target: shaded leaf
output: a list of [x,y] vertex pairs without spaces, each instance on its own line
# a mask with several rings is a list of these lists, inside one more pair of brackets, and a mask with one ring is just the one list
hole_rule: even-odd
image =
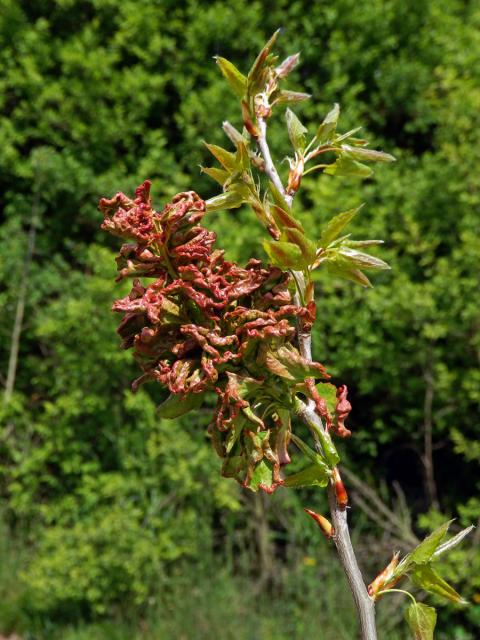
[[435,628],[437,616],[436,612],[434,608],[420,603],[416,603],[410,605],[406,611],[405,617],[415,640],[433,640],[433,633]]
[[367,276],[359,269],[350,267],[344,264],[340,263],[331,262],[327,262],[327,268],[329,272],[333,275],[353,282],[361,285],[362,286],[371,288],[373,286]]
[[190,411],[198,408],[202,405],[205,395],[204,393],[174,394],[173,393],[158,407],[157,411],[160,418],[173,419],[182,416]]
[[329,474],[329,469],[322,457],[322,456],[309,447],[304,441],[293,433],[292,432],[291,438],[294,443],[299,449],[313,464],[321,469],[323,473]]

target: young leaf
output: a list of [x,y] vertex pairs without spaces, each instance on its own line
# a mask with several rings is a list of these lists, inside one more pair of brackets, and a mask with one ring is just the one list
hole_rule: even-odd
[[296,244],[302,252],[303,260],[305,266],[309,266],[315,261],[316,255],[316,247],[314,243],[306,237],[304,233],[296,228],[288,227],[284,229],[284,234],[289,242]]
[[290,140],[295,151],[304,151],[306,143],[305,134],[307,130],[295,114],[291,109],[287,108],[285,116],[286,118],[288,132]]
[[363,206],[363,204],[358,207],[339,214],[330,220],[327,224],[321,235],[318,247],[321,248],[327,248],[331,243],[342,231],[359,211]]
[[406,611],[405,617],[413,635],[414,640],[433,640],[433,633],[435,628],[437,616],[436,612],[434,608],[420,603],[415,603],[410,605]]
[[274,202],[280,207],[288,212],[290,210],[290,206],[286,202],[285,198],[283,194],[279,192],[275,185],[271,182],[269,182],[269,190]]
[[264,79],[263,69],[268,56],[280,32],[279,28],[265,45],[258,55],[248,75],[247,82],[247,87],[249,95],[254,96],[257,92],[262,90],[262,83]]
[[434,531],[417,546],[410,554],[410,563],[421,564],[428,562],[445,537],[449,527],[453,520],[451,520],[446,522]]
[[327,486],[329,478],[328,468],[326,466],[322,467],[318,464],[314,464],[297,473],[288,476],[284,479],[283,486],[291,488],[296,488],[312,486],[316,486],[323,487]]
[[338,251],[340,255],[353,265],[362,269],[379,270],[387,270],[391,268],[387,263],[380,259],[350,247],[341,246]]
[[301,249],[295,244],[287,242],[264,241],[263,246],[272,264],[279,266],[285,269],[302,269],[304,265],[303,255]]
[[355,160],[344,152],[333,164],[329,165],[324,169],[324,173],[331,175],[344,176],[353,176],[366,178],[372,175],[373,171],[367,166]]
[[380,151],[364,148],[352,147],[348,145],[342,145],[342,149],[348,153],[351,158],[357,159],[361,161],[378,162],[390,162],[395,161],[395,157],[389,154]]
[[223,186],[230,176],[230,173],[222,169],[213,167],[201,167],[201,171],[207,174],[219,184]]
[[475,527],[474,525],[470,525],[461,531],[446,542],[440,545],[433,554],[432,559],[436,559],[437,557],[453,548],[462,542],[464,538],[472,532]]
[[328,142],[332,137],[333,133],[335,132],[340,112],[340,107],[336,102],[334,106],[324,119],[322,123],[317,130],[315,138],[316,137],[317,141],[321,144]]
[[306,443],[293,433],[291,435],[291,439],[300,450],[314,465],[319,467],[323,472],[329,475],[329,469],[322,457],[307,445]]
[[327,270],[333,275],[353,282],[362,286],[372,288],[373,286],[367,276],[359,269],[350,267],[341,262],[332,261],[334,262],[327,262]]
[[430,564],[424,564],[416,567],[412,573],[411,578],[414,584],[428,592],[439,596],[457,604],[467,604],[467,603],[454,588],[447,583],[431,566]]
[[247,84],[247,79],[231,62],[224,58],[216,55],[215,59],[220,68],[221,71],[233,91],[240,99],[245,95]]
[[232,153],[216,145],[204,142],[205,146],[220,163],[223,167],[231,173],[235,171],[239,170],[235,154]]
[[272,106],[275,104],[291,104],[301,102],[309,99],[312,95],[305,93],[286,90],[281,90],[277,93],[275,93],[275,97],[272,101]]
[[208,212],[214,212],[214,211],[231,209],[240,207],[244,201],[243,196],[237,192],[233,191],[229,191],[211,198],[206,201],[206,208]]
[[280,229],[294,229],[301,233],[304,233],[304,230],[300,222],[294,218],[283,208],[274,204],[275,205],[271,205],[270,211],[274,220]]
[[173,419],[182,416],[190,411],[198,408],[202,405],[205,395],[204,393],[175,394],[171,393],[167,399],[158,407],[157,411],[160,418]]
[[426,538],[411,552],[404,557],[397,567],[394,576],[396,578],[401,576],[408,572],[413,566],[425,564],[429,562],[435,552],[444,539],[450,525],[453,520],[450,520],[439,527]]

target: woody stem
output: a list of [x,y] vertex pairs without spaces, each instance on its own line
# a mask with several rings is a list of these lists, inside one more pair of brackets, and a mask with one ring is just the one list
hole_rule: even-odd
[[[332,523],[335,531],[334,540],[340,560],[354,598],[360,624],[361,640],[377,640],[376,632],[374,600],[368,594],[353,548],[350,537],[346,509],[338,504],[333,479],[328,485],[328,496]],[[291,208],[293,196],[287,194],[271,156],[266,136],[267,129],[266,122],[263,118],[257,117],[257,123],[259,134],[256,141],[264,161],[264,172],[275,187],[283,196],[287,205]],[[320,430],[325,431],[324,424],[315,410],[314,402],[310,400],[308,403],[302,403],[303,407],[297,412],[301,419],[308,425]],[[311,340],[311,332],[304,329],[303,324],[300,319],[298,326],[298,340],[300,353],[307,361],[312,361]],[[297,271],[293,273],[297,289],[294,303],[298,304],[305,295],[306,282],[303,272]]]

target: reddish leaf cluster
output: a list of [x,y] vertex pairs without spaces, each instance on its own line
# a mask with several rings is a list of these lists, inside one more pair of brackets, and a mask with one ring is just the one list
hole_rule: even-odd
[[[105,217],[102,228],[131,242],[123,245],[117,259],[119,278],[134,276],[130,294],[114,303],[113,309],[124,314],[118,330],[123,339],[123,348],[132,348],[143,373],[133,384],[134,390],[145,381],[156,380],[178,396],[186,408],[194,395],[198,398],[207,391],[217,392],[218,403],[210,430],[216,451],[225,459],[223,474],[234,477],[247,486],[271,491],[281,483],[280,466],[289,462],[287,449],[290,437],[289,413],[296,388],[307,378],[328,378],[322,364],[306,362],[294,345],[296,336],[295,319],[300,315],[308,326],[314,321],[315,309],[313,302],[305,308],[294,305],[289,287],[289,275],[276,267],[263,267],[260,261],[251,259],[244,268],[225,260],[223,251],[213,249],[216,235],[200,225],[205,212],[205,202],[194,192],[179,193],[159,213],[152,208],[149,181],[145,181],[137,190],[133,200],[119,192],[112,200],[102,199],[99,206]],[[136,276],[154,278],[153,282],[145,286]]]

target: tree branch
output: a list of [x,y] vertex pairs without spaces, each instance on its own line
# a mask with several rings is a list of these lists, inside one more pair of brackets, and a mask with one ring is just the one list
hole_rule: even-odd
[[[335,529],[334,540],[338,554],[354,598],[360,623],[362,640],[377,640],[374,602],[369,596],[358,565],[350,538],[346,510],[339,507],[336,496],[334,483],[331,479],[328,489],[328,494],[332,523]],[[264,161],[264,172],[277,189],[284,197],[287,204],[291,207],[293,196],[287,194],[272,159],[266,136],[267,127],[266,122],[262,117],[257,117],[258,132],[257,143]],[[313,427],[313,433],[317,430],[325,431],[324,425],[316,412],[313,400],[306,403],[298,403],[301,408],[299,415],[308,426]],[[303,330],[302,322],[298,324],[298,338],[300,353],[308,360],[312,361],[311,342],[311,332]],[[295,299],[297,305],[304,296],[306,283],[303,272],[294,271],[294,277],[297,288]]]

